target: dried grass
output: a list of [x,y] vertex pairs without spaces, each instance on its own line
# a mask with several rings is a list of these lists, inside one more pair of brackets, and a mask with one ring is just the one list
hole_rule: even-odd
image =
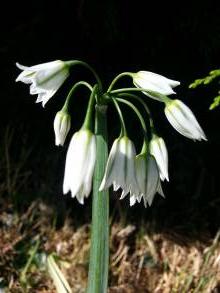
[[[113,222],[111,227],[110,244],[110,266],[109,293],[154,292],[158,293],[179,292],[193,293],[198,292],[210,293],[219,292],[220,280],[220,233],[217,233],[214,239],[207,239],[207,241],[191,241],[173,233],[155,232],[144,226],[138,228],[131,224],[126,226],[119,222]],[[37,238],[41,242],[36,257],[55,253],[58,258],[58,264],[70,285],[73,293],[85,292],[87,276],[90,241],[90,227],[86,223],[77,229],[69,217],[60,229],[53,228],[53,211],[41,202],[36,200],[25,213],[19,216],[13,212],[13,207],[8,208],[11,204],[7,203],[7,209],[3,209],[0,215],[0,281],[6,285],[8,292],[16,293],[25,292],[32,292],[51,293],[55,292],[53,284],[41,260],[41,266],[35,261],[28,267],[25,284],[21,284],[20,277],[21,273],[29,257],[30,252]]]

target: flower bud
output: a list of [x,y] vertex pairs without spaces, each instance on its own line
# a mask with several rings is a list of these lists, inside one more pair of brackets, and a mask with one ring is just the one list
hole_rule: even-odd
[[[140,71],[138,72],[133,74],[133,82],[136,87],[145,89],[149,91],[150,92],[154,92],[159,94],[166,95],[175,94],[174,90],[172,89],[180,84],[180,82],[173,80],[167,78],[161,75],[152,72],[146,71]],[[142,92],[145,94],[150,97],[155,99],[160,100],[157,96],[154,96],[153,94],[146,92]]]
[[168,120],[173,127],[182,135],[194,140],[207,140],[207,139],[204,132],[198,122],[192,111],[181,101],[176,99],[177,100],[172,100],[168,103],[166,105],[165,110],[165,114]]
[[63,146],[64,143],[67,135],[70,129],[71,123],[71,117],[67,112],[60,110],[62,111],[57,112],[57,113],[54,120],[54,124],[55,140],[55,145],[59,146],[59,145]]

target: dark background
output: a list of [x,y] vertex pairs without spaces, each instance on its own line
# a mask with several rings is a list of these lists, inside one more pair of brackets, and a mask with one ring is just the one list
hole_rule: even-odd
[[[78,59],[86,61],[96,69],[106,86],[114,76],[123,71],[149,70],[180,81],[182,85],[177,88],[177,97],[191,107],[208,137],[208,142],[194,142],[178,134],[168,123],[163,114],[163,106],[153,101],[149,101],[158,132],[166,141],[169,153],[170,182],[163,185],[166,196],[165,200],[157,196],[151,208],[146,210],[142,205],[128,209],[128,200],[118,203],[113,194],[112,209],[123,213],[132,221],[152,221],[159,227],[177,229],[191,236],[194,232],[198,235],[207,232],[215,233],[219,226],[220,219],[219,176],[220,157],[219,152],[219,108],[209,112],[208,108],[219,87],[217,83],[213,85],[193,90],[188,89],[188,85],[195,79],[207,75],[210,70],[220,68],[220,5],[213,1],[196,3],[178,2],[174,5],[166,1],[162,4],[156,1],[90,1],[86,0],[64,1],[37,1],[13,3],[9,1],[1,11],[0,66],[0,109],[2,152],[4,157],[5,133],[8,128],[13,134],[13,142],[10,146],[11,161],[15,163],[22,159],[21,148],[32,152],[22,169],[31,173],[27,180],[16,192],[24,201],[29,198],[41,196],[58,204],[63,213],[71,205],[73,213],[89,211],[84,217],[90,218],[90,201],[82,207],[68,196],[62,197],[62,183],[65,155],[68,144],[62,149],[54,147],[53,121],[55,113],[59,110],[71,84],[80,78],[91,78],[79,68],[43,110],[40,104],[34,104],[36,96],[30,96],[26,85],[14,81],[19,72],[15,65],[15,61],[28,66],[59,59],[63,60]],[[81,126],[87,100],[86,93],[82,92],[82,96],[77,96],[72,109],[72,132]],[[118,130],[118,120],[113,117],[110,109],[109,129],[111,143]],[[133,118],[127,120],[131,138],[136,142],[138,138],[137,131],[133,131]],[[3,181],[5,175],[4,171],[1,176]],[[120,84],[126,86],[126,80]]]

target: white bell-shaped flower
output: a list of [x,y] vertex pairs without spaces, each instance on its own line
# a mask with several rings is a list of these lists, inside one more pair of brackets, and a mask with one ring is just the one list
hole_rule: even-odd
[[113,185],[114,191],[118,190],[120,188],[122,189],[122,193],[120,199],[124,198],[128,193],[133,194],[133,193],[138,194],[138,187],[135,172],[135,156],[136,154],[134,144],[128,137],[124,136],[120,138],[117,138],[114,142],[110,152],[106,167],[104,176],[99,189],[101,191],[106,189]]
[[152,204],[154,197],[157,192],[162,196],[164,197],[164,196],[161,185],[158,167],[154,157],[151,155],[147,153],[142,153],[138,155],[137,155],[135,160],[136,166],[136,175],[139,188],[139,194],[135,193],[130,197],[130,206],[135,205],[136,201],[140,202],[143,197],[143,199],[145,207],[150,206]]
[[177,100],[172,100],[166,104],[165,110],[165,114],[168,120],[173,127],[182,135],[194,140],[207,140],[206,136],[193,113],[182,101],[175,99]]
[[[153,92],[158,93],[163,95],[167,95],[176,94],[173,90],[173,88],[181,84],[180,83],[179,81],[172,80],[167,78],[163,76],[152,72],[146,71],[140,71],[132,74],[133,78],[133,82],[135,86],[139,88],[143,88],[149,91],[149,92]],[[160,100],[160,98],[155,96],[154,95],[147,92],[142,92],[148,96],[157,100]]]
[[72,138],[67,152],[65,170],[63,186],[63,193],[65,194],[69,191],[71,191],[72,197],[76,197],[81,204],[85,203],[84,202],[84,198],[89,196],[91,191],[92,181],[94,170],[96,158],[96,142],[95,135],[89,130],[84,130],[84,129],[75,133]]
[[67,135],[70,129],[71,125],[71,117],[66,111],[62,111],[62,110],[58,112],[57,113],[54,120],[54,124],[55,140],[55,145],[59,146],[59,145],[63,146],[64,143]]
[[30,85],[30,94],[34,95],[34,93],[38,95],[36,103],[42,102],[43,107],[50,98],[54,95],[64,82],[69,75],[69,67],[63,61],[57,60],[50,62],[41,64],[29,67],[24,66],[17,63],[16,64],[19,69],[24,70],[19,75],[15,81],[20,81]]
[[164,141],[163,138],[158,136],[154,134],[149,144],[150,152],[154,157],[155,158],[159,169],[160,177],[163,182],[166,178],[166,180],[169,181],[168,170],[168,152]]

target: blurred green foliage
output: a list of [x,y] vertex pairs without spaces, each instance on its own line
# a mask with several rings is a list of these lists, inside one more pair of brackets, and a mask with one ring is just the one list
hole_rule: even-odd
[[[220,77],[220,69],[216,69],[218,70],[213,70],[209,72],[209,75],[205,77],[200,79],[196,79],[194,82],[189,85],[189,88],[195,88],[202,84],[205,85],[209,84],[217,79],[219,84],[219,82],[218,78]],[[220,91],[218,91],[218,95],[214,98],[212,103],[209,108],[211,110],[212,110],[218,106],[219,106],[220,102]]]

